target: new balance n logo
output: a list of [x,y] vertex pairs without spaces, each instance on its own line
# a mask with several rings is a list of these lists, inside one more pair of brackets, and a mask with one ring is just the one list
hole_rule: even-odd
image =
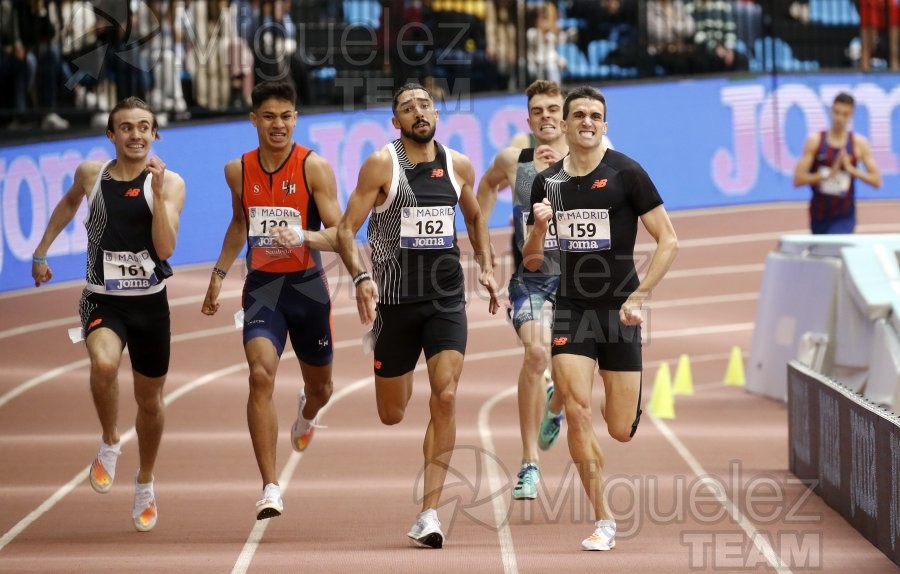
[[95,327],[96,327],[102,323],[102,318],[97,318],[89,323],[88,328],[89,330],[94,328]]
[[560,337],[557,337],[552,340],[552,345],[553,347],[562,346],[566,345],[568,341],[568,338],[564,336]]
[[436,169],[431,170],[431,178],[440,178],[444,177],[444,170],[440,168]]
[[592,184],[591,189],[599,189],[605,187],[607,184],[607,179],[603,179],[599,180],[595,180]]
[[124,197],[137,197],[141,194],[141,190],[138,188],[130,188],[124,193]]

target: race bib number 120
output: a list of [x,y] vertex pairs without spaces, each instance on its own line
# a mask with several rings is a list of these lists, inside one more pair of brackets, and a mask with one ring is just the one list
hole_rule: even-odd
[[249,241],[250,247],[273,247],[280,248],[270,235],[273,228],[295,226],[302,229],[301,214],[296,209],[288,207],[250,207],[248,211],[249,229]]
[[415,249],[441,249],[453,247],[454,237],[454,208],[450,206],[437,206],[433,207],[404,207],[401,211],[401,224],[400,235],[401,247]]

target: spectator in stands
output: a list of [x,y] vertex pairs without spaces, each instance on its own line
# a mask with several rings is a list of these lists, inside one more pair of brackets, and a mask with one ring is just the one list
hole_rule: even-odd
[[121,0],[102,0],[97,3],[100,13],[114,15],[115,22],[106,30],[109,49],[106,54],[107,72],[111,73],[115,86],[115,93],[112,102],[135,96],[145,101],[152,82],[151,70],[152,66],[147,52],[144,48],[148,39],[159,31],[157,22],[152,19],[145,1],[138,3],[136,9],[122,9]]
[[686,5],[695,23],[694,40],[698,54],[698,71],[711,73],[740,71],[749,69],[749,62],[745,55],[736,50],[737,42],[737,26],[731,2],[724,0],[694,0]]
[[517,63],[517,40],[516,3],[512,0],[487,0],[486,5],[487,10],[486,17],[486,51],[487,57],[497,68],[499,89],[511,89]]
[[684,75],[693,71],[696,53],[693,38],[695,31],[695,23],[683,0],[648,0],[646,7],[646,27],[647,49],[655,65],[660,67],[668,74]]
[[[11,109],[19,115],[27,110],[29,89],[34,79],[36,64],[34,55],[29,53],[24,43],[22,32],[20,28],[20,12],[21,6],[11,0],[0,0],[0,84],[3,88],[0,92],[0,97],[4,108]],[[18,127],[20,122],[17,116],[9,127]]]
[[566,61],[559,53],[558,48],[563,39],[563,35],[558,25],[558,12],[555,4],[547,1],[540,8],[534,26],[529,28],[526,33],[527,51],[527,63],[529,80],[534,81],[540,79],[559,84],[561,83],[561,72],[566,66]]
[[[167,112],[184,112],[187,107],[183,94],[181,79],[184,63],[183,29],[181,17],[183,13],[183,5],[179,2],[167,0],[150,0],[147,5],[153,17],[142,22],[141,37],[149,37],[150,41],[146,44],[148,51],[147,57],[153,66],[152,70],[153,80],[150,92],[150,105],[163,116]],[[158,33],[146,27],[148,21],[158,23]]]
[[872,57],[875,52],[879,32],[888,29],[888,49],[891,71],[900,71],[900,6],[896,0],[860,0],[859,5],[861,50],[860,55],[860,69],[864,72],[870,71]]
[[638,65],[645,50],[639,45],[638,30],[638,0],[574,0],[566,16],[578,19],[585,23],[578,31],[578,44],[582,51],[587,53],[589,44],[593,41],[602,39],[612,41],[617,47],[609,55],[606,63],[627,67]]
[[[483,87],[472,81],[473,75],[482,71],[473,69],[473,62],[478,61],[480,65],[487,63],[485,58],[486,38],[485,28],[486,6],[485,0],[431,0],[423,5],[423,24],[433,33],[434,45],[427,47],[433,50],[434,68],[434,76],[445,79],[452,93],[464,86],[457,86],[458,81],[468,82],[471,89],[479,89]],[[432,94],[438,100],[438,94]]]
[[90,75],[75,76],[81,71],[75,60],[97,48],[96,17],[89,0],[62,0],[49,13],[53,26],[58,32],[56,36],[63,60],[63,74],[66,79],[66,86],[73,91],[75,107],[81,109],[93,109],[97,107],[97,77]]
[[236,14],[226,0],[209,1],[195,0],[190,3],[186,14],[195,31],[191,53],[187,60],[187,66],[192,79],[195,97],[198,105],[209,110],[222,110],[232,107],[242,108],[248,105],[249,96],[248,92],[253,82],[251,50],[238,34],[238,28],[235,23]]
[[[813,193],[809,207],[812,234],[853,233],[855,226],[855,180],[858,179],[876,188],[880,188],[882,181],[879,169],[874,159],[867,138],[850,130],[855,106],[854,98],[846,93],[840,93],[834,99],[831,110],[832,125],[830,129],[808,135],[802,155],[796,167],[793,182],[795,187],[809,185]],[[859,162],[865,167],[865,171],[858,169]]]

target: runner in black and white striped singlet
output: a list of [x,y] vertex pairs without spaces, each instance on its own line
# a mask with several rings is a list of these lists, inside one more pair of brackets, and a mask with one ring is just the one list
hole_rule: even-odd
[[409,160],[401,140],[397,139],[386,147],[392,158],[392,178],[385,202],[374,208],[369,222],[368,236],[372,251],[373,274],[378,287],[382,306],[416,302],[446,297],[463,297],[463,275],[460,263],[455,227],[455,213],[461,187],[454,174],[453,156],[435,141],[436,155],[434,161],[414,164]]
[[[467,335],[464,283],[455,229],[456,208],[461,209],[480,271],[479,281],[489,294],[489,312],[496,313],[498,306],[486,224],[474,195],[474,171],[468,158],[433,141],[438,115],[431,95],[419,84],[405,84],[395,94],[393,104],[393,125],[400,130],[402,137],[374,152],[364,163],[338,229],[339,252],[353,279],[361,322],[373,325],[376,399],[381,422],[391,425],[401,421],[412,393],[413,371],[423,350],[429,367],[431,417],[425,437],[424,489],[422,511],[407,535],[419,545],[441,549],[444,538],[437,512],[450,457],[455,445],[455,395],[463,364]],[[354,237],[370,212],[369,237],[375,281],[369,276],[359,258]]]
[[117,376],[124,349],[128,348],[134,379],[134,394],[137,404],[137,434],[141,463],[134,477],[133,526],[139,531],[151,531],[159,519],[152,475],[163,430],[164,413],[163,388],[169,366],[171,333],[165,279],[173,274],[167,260],[174,251],[185,194],[184,182],[178,174],[168,170],[160,158],[150,156],[152,140],[159,139],[157,119],[147,103],[134,96],[118,102],[109,115],[106,136],[115,147],[116,159],[107,162],[85,161],[76,168],[72,185],[54,209],[33,256],[32,275],[37,287],[53,278],[46,256],[53,242],[75,216],[83,199],[88,203],[88,214],[85,223],[88,235],[86,285],[79,305],[82,323],[82,333],[90,360],[90,385],[102,432],[100,448],[90,467],[89,478],[93,490],[106,494],[112,487],[121,446],[116,417],[119,393]]

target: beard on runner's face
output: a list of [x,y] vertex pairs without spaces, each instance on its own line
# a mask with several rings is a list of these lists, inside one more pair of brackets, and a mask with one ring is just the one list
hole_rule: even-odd
[[[417,143],[423,144],[429,142],[433,139],[435,132],[435,126],[431,125],[424,119],[417,119],[409,130],[401,129],[401,132],[403,136]],[[431,129],[424,133],[416,132],[415,130],[429,125]]]

